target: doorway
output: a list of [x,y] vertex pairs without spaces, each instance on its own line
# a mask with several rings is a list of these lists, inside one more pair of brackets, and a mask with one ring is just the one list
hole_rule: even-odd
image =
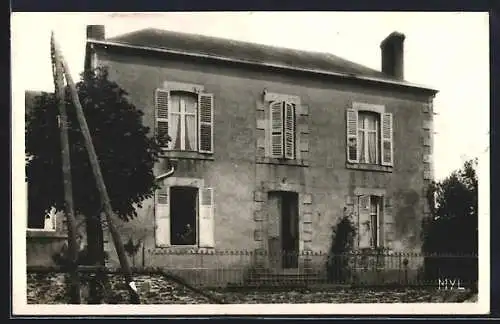
[[273,191],[269,193],[268,236],[268,248],[270,265],[271,269],[279,270],[286,269],[293,269],[298,268],[299,238],[298,196],[296,192]]

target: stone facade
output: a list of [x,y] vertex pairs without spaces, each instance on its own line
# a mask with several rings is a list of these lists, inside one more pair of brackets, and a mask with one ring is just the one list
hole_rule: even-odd
[[[359,208],[358,197],[364,195],[383,197],[378,245],[396,251],[420,251],[420,223],[429,209],[425,197],[426,187],[432,178],[432,100],[435,92],[431,90],[329,76],[212,61],[196,60],[180,55],[169,55],[146,50],[118,47],[97,42],[92,47],[92,65],[108,66],[112,79],[128,92],[130,101],[144,112],[143,124],[156,130],[155,90],[164,89],[211,94],[213,99],[213,152],[206,153],[165,150],[164,156],[175,160],[175,174],[164,182],[166,186],[193,186],[199,189],[210,188],[212,197],[211,224],[205,229],[212,232],[212,243],[205,246],[198,244],[187,246],[159,246],[158,241],[158,209],[154,199],[145,201],[135,220],[119,225],[123,240],[141,241],[144,246],[144,266],[192,267],[199,255],[179,255],[173,258],[171,252],[238,250],[269,252],[270,222],[269,192],[292,192],[298,195],[297,243],[299,252],[328,251],[331,244],[332,228],[347,210],[351,212],[356,223]],[[388,165],[369,165],[347,161],[346,114],[357,107],[392,115],[392,162]],[[271,100],[282,100],[293,104],[295,108],[294,158],[290,160],[272,158],[270,107]],[[246,261],[242,263],[236,258],[225,258],[223,267],[250,266]],[[167,164],[163,161],[156,166],[155,172],[159,175],[168,171]],[[309,260],[302,257],[298,262],[301,269]],[[117,264],[116,258],[112,252],[111,262]]]
[[[385,242],[400,250],[419,250],[419,234],[420,222],[426,210],[424,192],[431,175],[431,132],[428,128],[432,115],[428,97],[408,91],[384,90],[330,80],[318,80],[304,76],[291,76],[274,73],[192,63],[108,51],[99,55],[101,64],[110,67],[112,78],[129,92],[131,101],[145,112],[144,123],[154,129],[154,90],[169,81],[203,84],[205,89],[214,94],[214,154],[208,157],[198,156],[179,158],[174,178],[202,179],[215,189],[215,249],[260,249],[262,245],[265,228],[265,204],[267,190],[282,190],[298,192],[301,199],[300,209],[301,223],[301,249],[326,251],[330,245],[331,228],[342,214],[343,207],[354,208],[355,191],[362,188],[374,192],[383,188],[386,197],[384,219],[386,225]],[[346,162],[345,110],[356,102],[383,105],[394,117],[394,167],[387,169],[364,170]],[[264,157],[267,120],[261,103],[266,89],[300,97],[304,105],[299,120],[301,158],[297,164],[275,162]],[[153,231],[154,213],[145,213],[153,208],[146,204],[138,220],[127,224],[131,233],[137,231],[137,221]],[[147,243],[150,248],[155,248],[152,234]],[[158,173],[167,171],[160,163]]]

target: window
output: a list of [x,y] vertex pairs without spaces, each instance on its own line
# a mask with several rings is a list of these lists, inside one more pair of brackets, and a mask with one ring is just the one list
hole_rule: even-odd
[[375,113],[369,112],[358,112],[358,128],[359,150],[358,154],[360,163],[364,163],[377,164],[379,160],[379,154],[378,146],[380,134],[379,131],[379,115]]
[[380,247],[382,242],[381,233],[381,207],[382,197],[366,195],[358,197],[358,205],[359,209],[358,213],[359,217],[358,222],[358,242],[359,248],[375,248]]
[[379,210],[380,212],[379,203],[379,197],[375,196],[371,196],[370,199],[370,216],[371,228],[370,226],[371,231],[370,244],[372,248],[376,248],[380,245],[379,238]]
[[197,120],[198,104],[197,99],[195,96],[173,93],[170,97],[171,105],[169,114],[170,126],[169,135],[171,139],[171,148],[174,150],[193,151],[197,150],[198,145],[197,140]]
[[171,245],[196,245],[197,229],[197,199],[198,189],[189,187],[170,187],[171,201],[170,209],[171,217],[171,225],[170,229]]
[[296,155],[296,136],[295,132],[296,120],[295,116],[296,112],[296,105],[286,101],[272,101],[270,104],[270,138],[271,156],[272,158],[287,159],[294,160]]
[[391,113],[368,111],[353,109],[347,110],[347,162],[354,163],[370,164],[374,165],[379,164],[389,166],[393,166],[393,119]]
[[160,247],[175,246],[187,246],[214,247],[214,234],[213,193],[212,188],[201,188],[185,186],[168,186],[164,185],[156,194],[155,210],[156,230],[156,245]]
[[195,93],[184,91],[172,91],[164,89],[157,89],[155,98],[156,110],[156,131],[158,136],[164,140],[168,134],[171,140],[167,148],[177,151],[196,151],[202,153],[213,153],[213,95],[206,93]]

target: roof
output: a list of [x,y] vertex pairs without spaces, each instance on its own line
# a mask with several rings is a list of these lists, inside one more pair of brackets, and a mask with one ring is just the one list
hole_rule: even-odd
[[148,50],[168,52],[178,54],[191,55],[236,62],[316,73],[333,75],[413,87],[434,91],[430,88],[413,84],[397,79],[382,72],[347,60],[329,53],[314,52],[266,45],[240,41],[236,40],[170,31],[152,28],[147,28],[107,39],[103,41],[88,39],[89,42]]

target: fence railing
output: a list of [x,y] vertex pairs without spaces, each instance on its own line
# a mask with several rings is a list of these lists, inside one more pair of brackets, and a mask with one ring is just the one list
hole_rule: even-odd
[[182,249],[153,249],[131,257],[135,269],[159,268],[182,277],[197,286],[206,286],[223,287],[228,285],[245,286],[276,286],[299,285],[311,287],[317,285],[341,284],[354,285],[426,285],[447,287],[444,283],[460,287],[473,285],[477,282],[478,272],[478,255],[454,254],[432,254],[397,252],[358,251],[340,254],[335,254],[324,252],[288,252],[270,253],[265,251]]

